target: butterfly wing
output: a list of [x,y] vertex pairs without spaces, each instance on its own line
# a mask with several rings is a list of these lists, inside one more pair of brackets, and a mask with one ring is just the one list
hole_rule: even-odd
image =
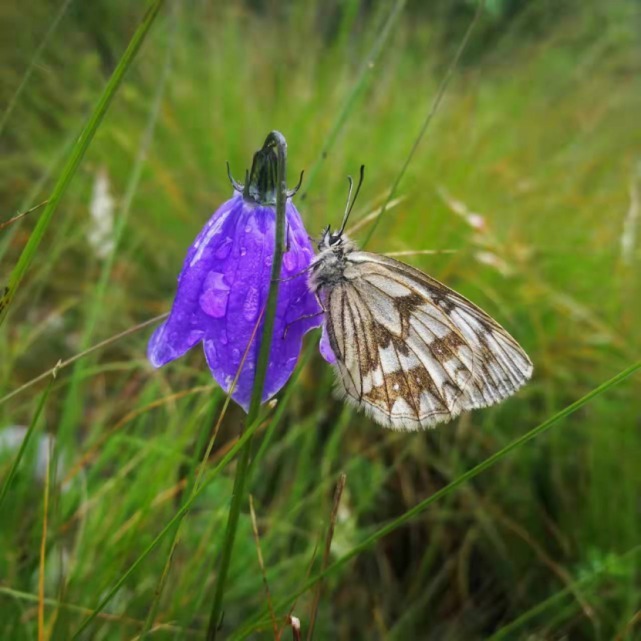
[[337,361],[339,388],[348,399],[383,425],[399,429],[416,429],[452,419],[462,411],[494,404],[511,395],[528,380],[532,372],[532,364],[520,345],[494,320],[470,301],[424,273],[394,259],[366,252],[349,252],[343,281],[330,288],[325,297],[327,334]]

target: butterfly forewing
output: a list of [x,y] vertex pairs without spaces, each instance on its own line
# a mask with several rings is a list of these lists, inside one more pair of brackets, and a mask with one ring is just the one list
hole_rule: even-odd
[[381,255],[358,251],[350,251],[343,256],[341,278],[325,286],[326,327],[331,346],[336,355],[340,389],[349,400],[384,425],[400,429],[418,429],[451,419],[463,411],[496,403],[515,392],[531,376],[532,364],[522,348],[500,325],[474,304],[436,280],[405,264]]

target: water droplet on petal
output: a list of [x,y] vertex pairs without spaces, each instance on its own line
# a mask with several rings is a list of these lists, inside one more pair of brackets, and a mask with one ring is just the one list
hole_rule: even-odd
[[243,315],[247,321],[254,321],[257,317],[259,311],[260,301],[260,296],[258,290],[254,287],[250,287],[246,295],[245,301],[243,305]]
[[240,255],[243,256],[245,256],[247,252],[247,251],[246,247],[241,247],[240,251]]
[[285,268],[288,272],[294,272],[297,267],[297,258],[294,252],[291,251],[284,254],[283,261]]
[[204,313],[214,318],[222,318],[226,314],[230,288],[224,281],[224,275],[216,272],[209,272],[206,279],[203,287],[204,291],[199,300],[200,306]]
[[232,351],[232,357],[234,364],[239,364],[240,362],[241,357],[240,350],[236,348],[235,347]]
[[193,345],[203,337],[204,333],[202,330],[192,330],[189,334],[187,342],[188,344]]
[[270,254],[265,258],[264,263],[266,267],[271,267],[271,266],[273,262],[273,256]]
[[216,258],[221,259],[221,260],[227,258],[231,251],[233,244],[233,239],[227,236],[220,244],[215,253]]
[[228,344],[228,338],[226,330],[222,328],[219,334],[218,338],[220,343],[224,345]]

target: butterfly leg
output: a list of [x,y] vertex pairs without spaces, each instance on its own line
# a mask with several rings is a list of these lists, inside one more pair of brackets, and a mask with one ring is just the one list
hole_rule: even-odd
[[309,271],[311,267],[311,265],[309,265],[309,266],[290,276],[286,278],[284,278],[278,279],[278,282],[286,282],[294,280]]
[[284,340],[291,325],[300,321],[312,318],[316,318],[322,315],[326,312],[319,295],[316,291],[315,296],[321,310],[322,311],[310,314],[304,315],[287,324],[285,327],[282,338]]
[[285,253],[289,252],[291,248],[290,235],[290,229],[289,222],[286,218],[285,225],[286,223],[285,236]]

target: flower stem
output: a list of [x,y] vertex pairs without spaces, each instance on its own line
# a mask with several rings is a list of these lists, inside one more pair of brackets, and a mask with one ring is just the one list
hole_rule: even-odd
[[[267,371],[275,319],[280,275],[285,243],[285,216],[287,195],[286,174],[286,166],[287,144],[283,135],[277,131],[272,131],[266,139],[262,149],[275,148],[277,153],[277,183],[275,245],[269,290],[260,342],[256,371],[246,426],[251,427],[258,418]],[[245,498],[245,486],[251,451],[251,437],[245,444],[240,454],[236,470],[233,492],[221,554],[217,580],[207,634],[206,641],[215,641],[220,623],[225,584],[233,551],[241,505]]]

